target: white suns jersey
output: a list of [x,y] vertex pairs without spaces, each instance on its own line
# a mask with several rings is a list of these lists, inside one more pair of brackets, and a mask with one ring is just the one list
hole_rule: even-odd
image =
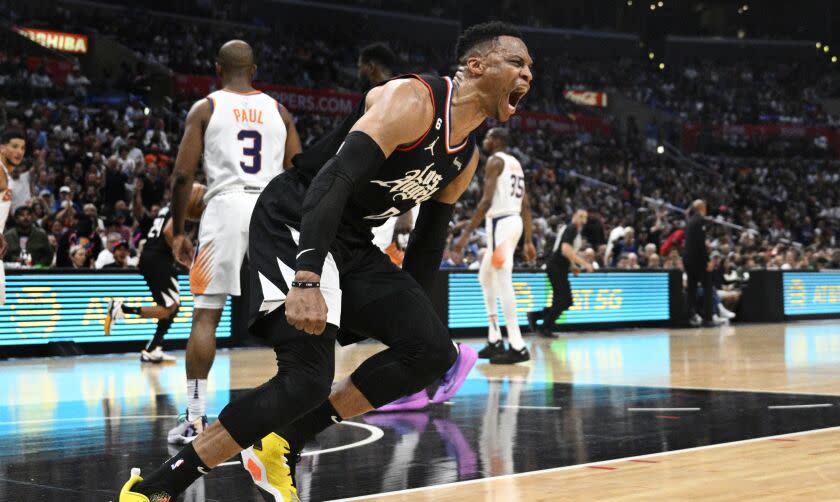
[[269,96],[259,91],[244,94],[226,90],[220,90],[210,94],[207,98],[212,107],[212,113],[204,135],[203,163],[208,186],[204,199],[206,203],[216,194],[233,189],[261,190],[275,177],[284,171],[283,164],[287,131],[279,110],[279,103]]
[[487,217],[491,218],[505,215],[520,214],[522,203],[525,193],[525,180],[523,171],[520,162],[513,156],[504,152],[497,152],[493,156],[500,158],[503,162],[503,169],[497,180],[496,188]]
[[[0,192],[0,233],[5,232],[5,227],[11,207],[12,197],[11,191],[4,192]],[[0,168],[4,173],[7,186],[10,185],[11,179],[9,172],[3,162],[0,160]]]

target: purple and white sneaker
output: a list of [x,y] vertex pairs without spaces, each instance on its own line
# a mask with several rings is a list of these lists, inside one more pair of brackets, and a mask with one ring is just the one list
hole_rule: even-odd
[[434,396],[431,400],[432,403],[443,403],[453,397],[461,387],[465,381],[470,371],[475,364],[478,358],[478,354],[472,347],[462,344],[458,344],[459,352],[458,357],[452,367],[448,370]]
[[409,411],[424,409],[429,403],[428,393],[425,388],[416,393],[396,400],[388,404],[381,406],[373,411],[378,412]]

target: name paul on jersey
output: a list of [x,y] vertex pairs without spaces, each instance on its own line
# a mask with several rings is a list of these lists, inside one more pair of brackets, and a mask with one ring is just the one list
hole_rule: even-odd
[[263,124],[263,110],[247,108],[235,108],[232,110],[236,122],[238,123]]

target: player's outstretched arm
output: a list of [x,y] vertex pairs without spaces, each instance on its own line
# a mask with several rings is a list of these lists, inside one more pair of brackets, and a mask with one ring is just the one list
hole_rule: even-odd
[[283,166],[286,171],[293,167],[292,160],[294,156],[302,152],[302,147],[300,138],[292,115],[284,106],[280,105],[279,110],[287,131]]
[[466,167],[452,183],[438,193],[433,199],[421,204],[417,222],[406,250],[403,267],[422,287],[429,295],[434,286],[434,282],[445,249],[449,223],[451,219],[454,205],[461,196],[468,186],[474,174],[478,164],[478,152],[476,148],[470,161]]
[[[372,178],[387,158],[398,146],[416,141],[429,129],[434,115],[430,94],[420,81],[406,79],[389,83],[369,93],[366,99],[366,112],[354,125],[334,157],[327,162],[312,182],[304,199],[295,280],[303,282],[319,282],[324,261],[334,240],[348,199],[357,185]],[[318,288],[291,288],[286,301],[286,317],[290,324],[310,334],[321,334],[326,326],[326,306]]]
[[175,259],[185,267],[190,267],[192,260],[192,244],[185,235],[184,224],[195,172],[200,162],[203,149],[203,140],[205,128],[210,119],[211,111],[209,102],[205,99],[194,104],[187,116],[184,133],[176,159],[172,177],[172,199],[171,203],[173,230],[173,252]]
[[464,249],[468,243],[472,233],[481,223],[485,218],[487,213],[491,206],[493,197],[495,193],[498,179],[502,172],[504,167],[504,163],[499,157],[493,156],[488,159],[485,165],[485,176],[482,197],[478,204],[474,214],[456,242],[453,246],[453,252],[457,261],[460,261]]

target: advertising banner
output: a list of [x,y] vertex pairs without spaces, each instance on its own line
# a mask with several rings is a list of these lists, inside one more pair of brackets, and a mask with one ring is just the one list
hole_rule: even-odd
[[88,38],[85,34],[70,33],[55,31],[24,27],[15,27],[16,31],[22,35],[47,48],[59,51],[78,54],[84,54],[88,52],[89,48],[89,43]]
[[[605,272],[582,274],[576,277],[569,276],[575,304],[557,320],[557,324],[590,324],[657,321],[666,321],[670,319],[669,287],[669,276],[668,272],[644,273],[625,273]],[[448,279],[449,283],[448,328],[478,328],[489,326],[481,288],[476,273],[450,273]],[[516,295],[518,319],[521,325],[527,325],[526,312],[541,309],[551,304],[552,291],[547,275],[542,272],[513,273],[513,282]],[[498,316],[500,324],[504,325],[504,316],[499,306]]]
[[789,316],[825,314],[840,314],[840,272],[783,272],[783,293],[784,315]]
[[[0,309],[0,346],[40,344],[57,341],[88,342],[133,341],[146,341],[151,339],[156,327],[156,320],[131,316],[113,325],[110,336],[104,335],[103,326],[109,299],[121,300],[130,305],[153,305],[153,299],[142,276],[138,274],[119,274],[91,273],[87,274],[27,274],[6,276],[6,303]],[[179,276],[181,296],[181,307],[167,336],[166,340],[185,339],[189,337],[193,307],[193,298],[189,291],[188,275]],[[230,300],[227,302],[217,332],[217,338],[229,338],[231,331],[231,317]]]

